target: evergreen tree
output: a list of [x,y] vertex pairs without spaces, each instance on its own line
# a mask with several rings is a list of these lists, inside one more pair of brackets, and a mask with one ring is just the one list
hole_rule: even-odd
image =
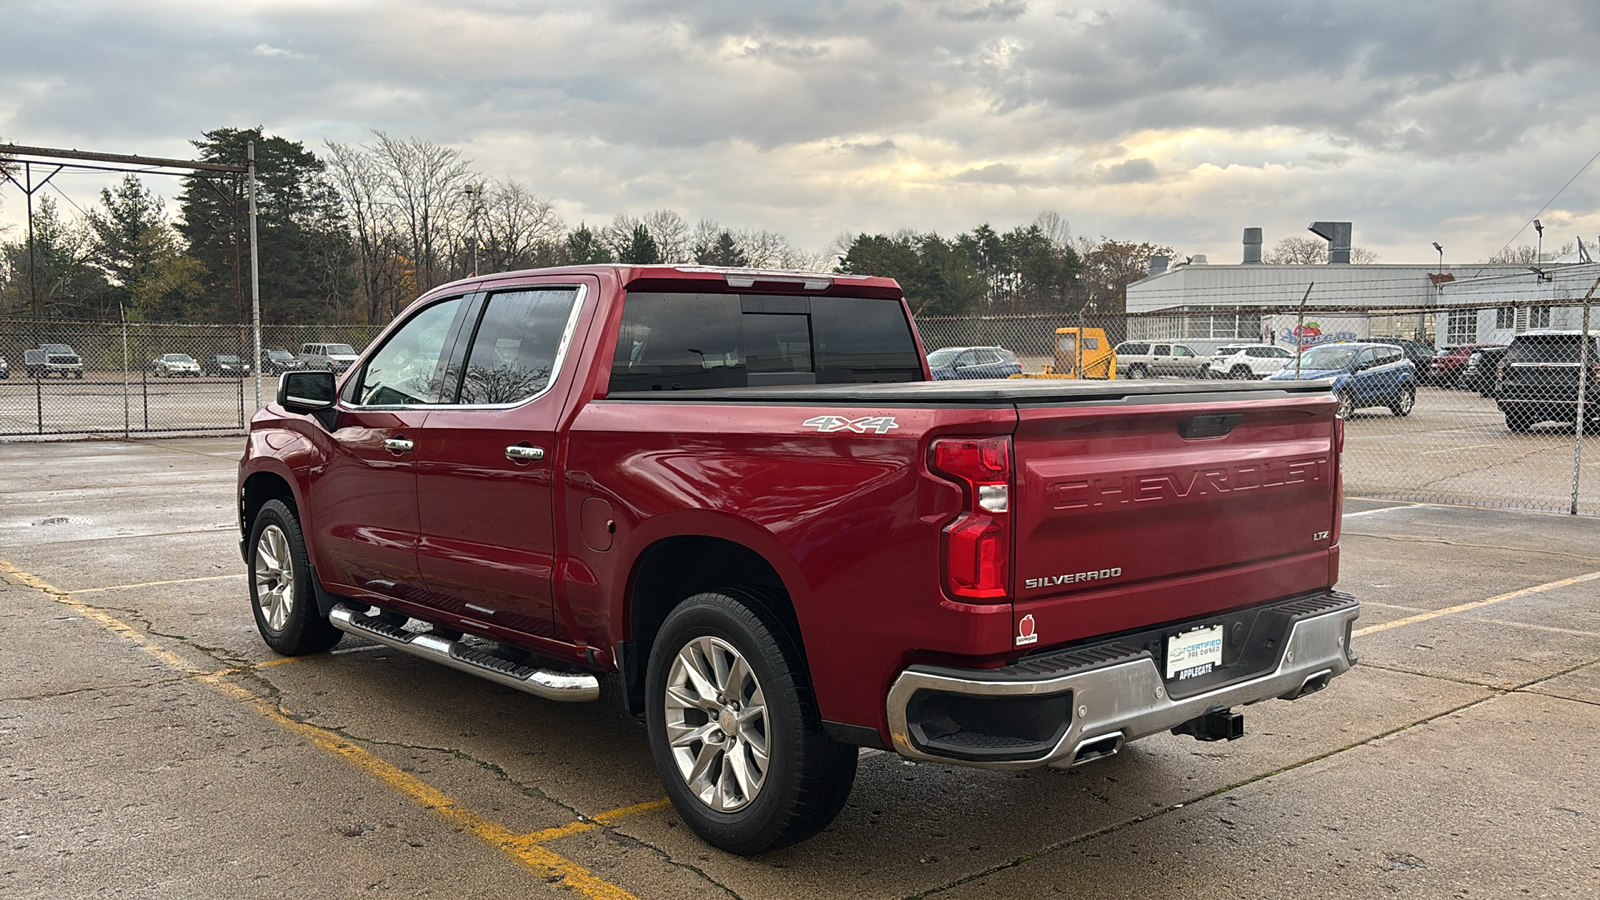
[[695,246],[695,260],[698,265],[725,267],[746,267],[750,264],[748,257],[738,246],[732,233],[725,228],[717,234],[714,242]]
[[583,265],[614,262],[611,252],[607,249],[594,232],[587,228],[586,224],[580,223],[580,226],[568,235],[565,243],[569,262],[574,265]]
[[[248,129],[219,128],[205,133],[202,140],[193,141],[201,161],[244,164],[249,143],[254,143],[257,173],[257,225],[260,289],[264,320],[277,323],[337,319],[356,287],[353,271],[354,251],[340,199],[327,174],[325,164],[299,142],[264,134],[261,127]],[[204,266],[202,305],[215,317],[248,321],[250,301],[249,268],[248,187],[243,178],[225,179],[203,173],[186,177],[180,198],[181,216],[179,230],[188,241],[190,252]]]
[[619,262],[640,265],[649,265],[660,264],[662,260],[658,246],[647,228],[642,222],[634,226],[629,243],[622,251],[619,257]]
[[101,208],[87,214],[92,240],[89,260],[110,281],[109,298],[124,307],[129,318],[151,320],[193,318],[193,304],[202,292],[203,265],[183,252],[176,235],[165,219],[164,204],[133,175],[126,175],[115,191],[102,189]]
[[33,314],[35,294],[40,316],[58,318],[104,319],[117,317],[114,302],[107,308],[109,286],[101,272],[88,263],[90,240],[87,230],[62,219],[53,200],[48,195],[41,195],[34,210],[32,268],[30,278],[30,257],[26,231],[17,240],[0,244],[0,273],[4,274],[0,289],[0,315]]

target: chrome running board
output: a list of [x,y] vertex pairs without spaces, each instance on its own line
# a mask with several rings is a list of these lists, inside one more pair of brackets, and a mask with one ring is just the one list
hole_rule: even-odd
[[500,684],[547,699],[562,702],[595,701],[599,695],[599,681],[593,674],[556,672],[510,662],[462,643],[432,634],[413,632],[382,622],[362,611],[340,604],[329,613],[330,622],[338,629]]

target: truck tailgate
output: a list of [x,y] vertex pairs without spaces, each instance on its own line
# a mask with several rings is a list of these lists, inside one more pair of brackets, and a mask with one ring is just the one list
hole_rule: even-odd
[[1020,407],[1014,449],[1017,473],[1015,590],[1019,645],[1045,646],[1165,622],[1174,622],[1326,587],[1336,550],[1340,487],[1337,475],[1335,401],[1326,395],[1185,404],[1152,397],[1124,404]]

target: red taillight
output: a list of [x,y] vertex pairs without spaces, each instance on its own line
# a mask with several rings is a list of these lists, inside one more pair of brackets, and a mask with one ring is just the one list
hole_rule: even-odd
[[1011,443],[1009,437],[974,439],[942,439],[932,443],[931,469],[962,486],[964,512],[943,531],[943,548],[946,588],[954,596],[969,599],[994,599],[1009,595],[1009,495],[1011,488]]

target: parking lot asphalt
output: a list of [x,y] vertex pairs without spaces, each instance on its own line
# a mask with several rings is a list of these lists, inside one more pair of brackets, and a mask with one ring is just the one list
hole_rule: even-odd
[[745,860],[701,844],[665,805],[640,724],[625,714],[612,681],[596,704],[553,704],[348,637],[333,653],[285,661],[262,645],[250,616],[233,509],[233,478],[242,437],[0,445],[0,897],[506,896],[663,897],[1055,897],[1600,896],[1600,519],[1348,499],[1340,586],[1365,602],[1355,641],[1362,662],[1320,694],[1246,708],[1246,737],[1217,745],[1164,735],[1136,742],[1118,756],[1074,769],[999,773],[914,763],[866,750],[850,804],[828,831],[800,846]]

